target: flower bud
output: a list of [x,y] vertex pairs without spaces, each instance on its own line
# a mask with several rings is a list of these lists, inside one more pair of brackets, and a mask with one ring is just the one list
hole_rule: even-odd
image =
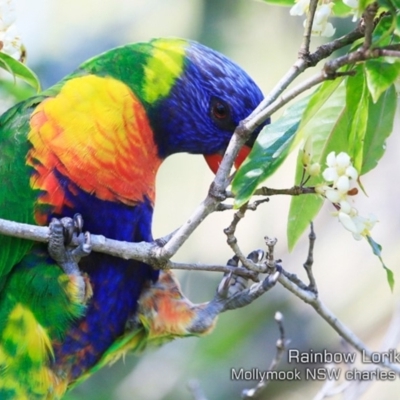
[[313,163],[313,164],[308,166],[307,171],[310,176],[318,176],[320,173],[321,167],[319,163]]

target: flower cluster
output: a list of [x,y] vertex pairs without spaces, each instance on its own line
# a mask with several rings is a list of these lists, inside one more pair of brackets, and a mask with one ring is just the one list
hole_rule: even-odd
[[370,236],[370,231],[374,226],[377,221],[376,217],[371,214],[368,218],[360,216],[357,210],[352,204],[350,197],[358,193],[358,191],[354,184],[358,177],[358,173],[351,162],[350,156],[342,151],[337,155],[332,151],[327,157],[326,163],[327,167],[321,174],[326,182],[316,186],[315,191],[329,200],[334,205],[337,210],[334,214],[338,217],[344,228],[351,232],[356,240],[360,240],[363,237]]
[[22,43],[15,24],[16,18],[15,4],[13,0],[0,0],[0,48],[1,52],[7,54],[16,59],[20,59],[22,52]]
[[[357,194],[358,190],[355,186],[358,176],[358,172],[353,166],[349,155],[343,152],[337,154],[333,152],[328,154],[326,161],[326,167],[322,173],[324,182],[316,185],[315,191],[333,204],[336,210],[333,215],[337,216],[343,227],[352,233],[354,238],[357,240],[370,235],[370,231],[374,226],[377,221],[376,217],[372,214],[367,217],[363,217],[359,215],[357,210],[352,204],[351,197]],[[312,161],[312,144],[310,136],[301,150],[301,159],[305,172],[311,176],[319,176],[321,168],[320,164]]]
[[342,206],[347,210],[347,203],[352,180],[356,181],[358,177],[358,173],[351,163],[350,156],[343,152],[339,153],[336,157],[335,152],[331,152],[327,157],[326,162],[327,166],[322,175],[326,182],[332,183],[330,186],[323,185],[324,196],[333,203]]
[[[312,28],[312,35],[319,36],[329,37],[333,36],[336,30],[333,26],[328,20],[332,13],[333,1],[329,0],[319,0],[316,11],[314,17]],[[294,0],[296,1],[294,5],[290,10],[290,15],[295,16],[301,16],[308,13],[309,11],[310,0]],[[345,4],[352,9],[352,13],[355,15],[353,20],[357,18],[358,0],[343,0],[344,4]],[[304,27],[306,23],[304,20]]]
[[[333,3],[323,4],[319,3],[314,17],[312,29],[312,34],[318,36],[332,37],[335,32],[335,29],[328,19],[331,15],[332,11]],[[297,0],[295,4],[290,11],[290,15],[295,16],[301,16],[308,13],[310,0]],[[304,21],[304,27],[306,22]]]

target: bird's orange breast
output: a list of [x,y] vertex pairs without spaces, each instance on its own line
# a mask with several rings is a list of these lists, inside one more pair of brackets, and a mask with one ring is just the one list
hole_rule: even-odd
[[53,205],[56,211],[62,207],[65,201],[59,179],[59,175],[65,177],[86,192],[93,194],[101,200],[118,201],[131,205],[143,200],[144,196],[154,202],[154,192],[155,174],[161,162],[157,154],[157,148],[153,138],[153,134],[144,108],[135,95],[124,83],[112,78],[89,75],[72,79],[65,83],[59,94],[42,102],[33,112],[30,123],[31,128],[28,137],[32,145],[27,161],[35,170],[31,180],[32,188],[42,190],[40,203]]

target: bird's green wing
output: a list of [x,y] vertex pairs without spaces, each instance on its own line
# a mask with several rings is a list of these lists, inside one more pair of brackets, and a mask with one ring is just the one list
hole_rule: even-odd
[[[30,146],[26,137],[29,131],[29,120],[32,109],[42,99],[34,98],[28,102],[20,103],[3,114],[0,118],[0,218],[20,222],[34,224],[33,210],[37,195],[36,191],[30,187],[30,168],[25,161]],[[5,283],[6,277],[14,265],[18,263],[31,247],[34,242],[9,236],[0,235],[0,292]]]

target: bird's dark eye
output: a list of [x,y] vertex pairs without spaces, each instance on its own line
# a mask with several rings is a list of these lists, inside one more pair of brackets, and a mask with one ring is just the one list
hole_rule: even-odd
[[229,110],[225,104],[219,101],[216,101],[214,105],[213,103],[212,109],[212,113],[215,118],[220,120],[225,118],[228,116],[229,112]]
[[214,96],[211,100],[210,109],[210,115],[215,124],[221,129],[231,131],[233,131],[235,127],[235,124],[232,119],[232,114],[230,106],[227,102]]

